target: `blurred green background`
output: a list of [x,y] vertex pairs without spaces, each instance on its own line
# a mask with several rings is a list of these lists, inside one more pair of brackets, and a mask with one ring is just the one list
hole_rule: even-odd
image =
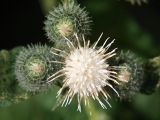
[[[119,50],[132,50],[143,58],[148,59],[160,55],[160,22],[160,4],[159,0],[150,0],[149,4],[144,4],[141,6],[135,5],[133,6],[129,3],[122,0],[78,0],[82,7],[85,6],[93,20],[92,33],[89,37],[92,43],[97,39],[101,32],[104,32],[103,40],[109,36],[112,38],[116,38],[116,46],[118,46]],[[57,88],[53,90],[50,90],[44,94],[37,95],[26,101],[6,107],[0,107],[0,120],[136,120],[140,119],[147,120],[160,120],[160,89],[156,90],[154,94],[150,95],[140,95],[135,96],[131,102],[118,102],[112,98],[110,101],[113,107],[106,110],[102,110],[102,108],[95,102],[91,102],[92,106],[91,108],[87,108],[83,107],[82,113],[76,112],[77,106],[76,99],[69,107],[59,107],[52,111],[53,106],[55,106]],[[22,0],[11,1],[12,0],[4,2],[2,13],[3,11],[3,23],[2,28],[4,33],[2,36],[3,40],[0,46],[1,49],[9,49],[13,48],[17,46],[40,42],[43,43],[47,43],[48,41],[46,37],[43,28],[44,25],[43,22],[48,11],[60,1],[58,0],[30,0],[26,1]],[[92,115],[90,117],[90,111],[92,111]]]

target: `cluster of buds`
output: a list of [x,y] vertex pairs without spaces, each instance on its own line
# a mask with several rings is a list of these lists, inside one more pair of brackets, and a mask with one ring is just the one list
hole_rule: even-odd
[[[98,42],[101,40],[102,34],[100,36],[92,46],[90,41],[85,39],[90,32],[91,20],[84,8],[80,8],[78,4],[73,2],[72,4],[61,4],[57,7],[52,9],[49,13],[45,22],[45,30],[48,37],[50,41],[56,44],[61,44],[61,46],[65,46],[65,50],[60,47],[51,47],[36,45],[38,46],[29,46],[28,48],[24,48],[19,54],[16,61],[15,69],[15,73],[18,80],[20,86],[27,91],[34,92],[44,91],[49,86],[56,81],[62,81],[60,87],[61,87],[57,94],[58,99],[63,95],[62,106],[66,106],[70,104],[75,95],[77,96],[78,106],[77,110],[81,112],[81,102],[84,101],[85,105],[89,105],[89,99],[90,97],[98,101],[102,108],[105,109],[107,108],[105,102],[110,108],[111,106],[109,102],[110,94],[111,89],[119,98],[124,95],[122,90],[130,89],[134,91],[139,90],[140,87],[127,87],[130,86],[138,86],[135,78],[140,70],[137,67],[131,59],[133,58],[126,55],[121,54],[122,57],[118,57],[113,61],[118,61],[110,64],[110,60],[115,57],[117,48],[111,50],[109,49],[115,40],[109,42],[109,36],[100,47]],[[124,61],[128,64],[123,64],[119,61]],[[127,59],[124,58],[125,55],[129,58]],[[123,87],[116,87],[121,85]],[[140,4],[139,0],[136,1]],[[136,69],[136,71],[133,70]]]

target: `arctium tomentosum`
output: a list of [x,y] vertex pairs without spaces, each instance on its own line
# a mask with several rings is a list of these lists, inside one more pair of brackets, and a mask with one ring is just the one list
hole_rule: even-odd
[[36,46],[31,45],[33,46],[28,46],[27,48],[23,48],[20,52],[16,59],[15,68],[15,74],[21,88],[22,87],[24,90],[32,92],[43,91],[47,88],[49,84],[45,82],[46,78],[48,77],[50,72],[53,72],[55,68],[52,63],[49,62],[51,58],[54,59],[54,57],[50,52],[50,48],[45,45],[44,46],[40,45],[34,45]]
[[78,35],[83,35],[81,34],[87,35],[90,33],[91,27],[90,29],[91,23],[92,21],[88,15],[88,11],[87,13],[84,8],[80,8],[80,5],[79,5],[75,3],[73,4],[61,5],[61,4],[54,8],[50,11],[45,22],[45,29],[47,37],[53,42],[61,40],[65,38],[62,36],[68,37],[66,38],[72,39],[74,36],[75,31]]
[[[103,108],[107,108],[103,101],[104,101],[111,107],[110,103],[108,102],[109,94],[105,87],[109,87],[110,88],[119,96],[118,92],[116,90],[110,82],[111,81],[114,83],[119,84],[117,80],[117,74],[116,70],[117,68],[116,66],[112,66],[106,61],[117,54],[115,52],[117,48],[116,48],[111,51],[109,51],[110,46],[114,43],[113,39],[108,45],[107,42],[110,38],[107,38],[101,47],[96,47],[99,42],[102,36],[102,33],[100,36],[93,46],[90,46],[90,41],[86,41],[83,35],[80,39],[77,34],[74,34],[75,37],[77,42],[76,46],[72,41],[65,37],[65,40],[66,38],[68,44],[69,52],[62,50],[54,48],[52,49],[51,53],[60,57],[62,57],[63,61],[51,61],[51,62],[64,65],[63,66],[63,68],[55,73],[54,73],[49,77],[48,78],[48,83],[55,81],[58,78],[63,76],[63,85],[60,89],[57,94],[57,98],[58,97],[63,94],[64,95],[63,103],[62,101],[62,106],[66,106],[70,104],[74,96],[77,96],[78,103],[78,107],[77,110],[81,112],[81,104],[82,98],[84,101],[86,106],[87,103],[88,105],[88,97],[92,97],[93,99],[98,101],[102,107]],[[68,88],[65,94],[65,96],[63,93],[66,88]],[[80,41],[84,41],[82,46]],[[57,54],[57,52],[61,52],[63,54]],[[82,39],[84,40],[79,40]],[[101,98],[100,96],[101,93]]]

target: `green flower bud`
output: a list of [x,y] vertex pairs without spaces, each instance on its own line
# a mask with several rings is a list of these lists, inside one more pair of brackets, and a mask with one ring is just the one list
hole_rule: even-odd
[[49,84],[45,82],[51,71],[52,73],[55,69],[54,64],[50,62],[50,58],[55,59],[53,55],[50,54],[50,48],[46,47],[48,46],[43,46],[37,45],[35,46],[28,46],[28,48],[23,48],[23,49],[19,54],[16,59],[15,68],[15,74],[20,86],[27,91],[35,92],[40,91],[41,91],[45,90],[48,86]]
[[141,91],[142,86],[144,82],[144,65],[142,63],[141,59],[138,58],[134,53],[130,52],[122,52],[116,57],[115,61],[117,62],[114,64],[117,64],[124,67],[125,68],[120,69],[120,71],[118,73],[118,77],[121,81],[122,80],[127,82],[121,82],[119,86],[116,87],[116,88],[120,95],[120,99],[121,99],[125,100],[130,101],[132,97]]
[[69,4],[69,2],[66,6],[66,4],[62,5],[60,4],[58,7],[54,8],[50,11],[48,17],[47,15],[47,19],[45,22],[45,30],[49,39],[53,42],[58,41],[63,39],[64,41],[64,37],[66,37],[71,40],[74,38],[74,33],[77,33],[80,37],[83,33],[83,35],[88,35],[90,32],[90,23],[92,22],[88,16],[88,14],[85,10],[84,8],[80,8],[80,5],[75,4],[77,3]]

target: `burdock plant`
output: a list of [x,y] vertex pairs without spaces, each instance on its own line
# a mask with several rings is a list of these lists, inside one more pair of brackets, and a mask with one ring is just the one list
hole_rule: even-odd
[[[110,108],[111,106],[109,99],[113,96],[118,99],[123,100],[131,100],[138,93],[148,93],[148,89],[153,91],[159,83],[160,75],[160,57],[157,57],[148,61],[142,61],[138,56],[131,52],[127,52],[123,51],[119,52],[117,48],[111,49],[112,45],[115,40],[110,40],[109,37],[101,44],[102,38],[102,33],[95,43],[87,39],[90,33],[92,20],[85,8],[81,7],[76,1],[72,0],[64,0],[50,11],[46,18],[45,22],[45,31],[48,38],[51,41],[50,46],[46,45],[30,45],[27,47],[23,47],[17,50],[12,54],[8,54],[8,56],[4,56],[4,52],[1,52],[0,57],[2,60],[1,65],[6,62],[11,64],[9,68],[1,73],[7,74],[8,70],[11,74],[12,72],[12,77],[8,77],[14,79],[14,84],[18,85],[25,93],[39,93],[46,91],[50,88],[55,87],[56,84],[59,88],[57,95],[58,100],[61,99],[62,106],[68,106],[76,95],[78,103],[77,111],[81,111],[81,104],[84,100],[84,105],[89,105],[90,98],[93,98],[93,100],[97,100],[101,107],[105,109],[107,108],[106,103]],[[5,82],[0,82],[0,86],[4,86],[0,88],[1,92],[0,101],[3,97],[4,102],[7,95],[4,90],[8,90],[8,89],[11,84],[5,84]],[[17,57],[11,61],[9,55]],[[139,1],[130,1],[134,4],[136,2],[139,4],[142,3],[138,0]],[[19,97],[15,91],[15,95],[16,101]],[[148,83],[152,83],[152,87],[148,87]],[[150,75],[155,77],[145,77]]]
[[40,91],[42,91],[48,87],[49,83],[48,85],[45,81],[49,75],[49,71],[50,72],[56,69],[55,68],[53,64],[50,61],[51,58],[54,59],[55,59],[53,55],[51,56],[50,51],[50,47],[47,47],[45,44],[44,46],[40,45],[35,45],[30,46],[26,47],[28,48],[23,48],[17,56],[15,64],[15,74],[20,86],[27,91],[35,92]]
[[90,33],[91,27],[91,23],[92,21],[88,14],[88,12],[84,9],[86,8],[81,8],[79,4],[78,4],[74,1],[70,0],[72,1],[67,2],[63,2],[63,4],[60,4],[56,7],[51,10],[47,16],[47,18],[45,22],[45,28],[46,34],[48,37],[50,41],[55,42],[61,41],[65,37],[69,38],[71,40],[75,39],[74,38],[74,33],[76,33],[80,36],[83,35],[87,35]]

